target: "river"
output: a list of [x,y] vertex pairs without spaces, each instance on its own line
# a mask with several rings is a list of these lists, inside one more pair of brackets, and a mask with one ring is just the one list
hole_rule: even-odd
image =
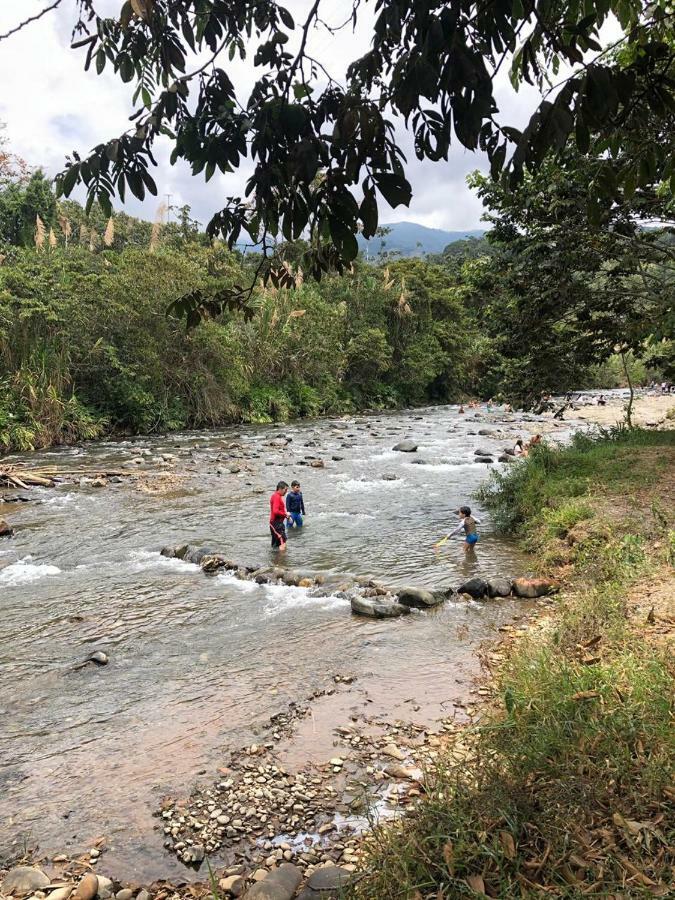
[[[527,567],[512,541],[496,533],[488,515],[470,499],[489,469],[475,460],[475,448],[496,450],[537,429],[536,417],[439,407],[411,412],[180,434],[54,450],[23,456],[23,462],[69,470],[156,469],[151,459],[172,454],[177,481],[156,494],[127,478],[100,488],[85,482],[29,491],[32,502],[0,505],[17,532],[0,546],[0,852],[5,855],[24,842],[44,854],[85,849],[100,835],[108,837],[108,871],[135,880],[184,875],[186,870],[164,851],[152,817],[165,793],[188,791],[194,778],[212,771],[225,752],[253,738],[270,715],[333,683],[334,674],[355,675],[358,697],[395,716],[429,721],[446,712],[453,697],[465,697],[477,665],[472,650],[518,613],[520,601],[447,602],[439,609],[397,620],[373,621],[352,617],[347,601],[334,595],[312,598],[304,588],[259,585],[224,575],[207,577],[195,566],[160,556],[163,544],[206,543],[243,562],[266,564],[271,558],[267,525],[268,496],[279,478],[301,480],[308,514],[304,532],[291,534],[284,564],[302,571],[374,576],[394,585],[455,586],[471,574],[517,574]],[[456,520],[451,511],[469,501],[483,523],[477,553],[466,559],[460,543],[449,543],[438,553],[431,546]],[[96,648],[110,655],[109,666],[75,668]],[[390,448],[407,436],[420,444],[416,454],[395,452]],[[285,450],[269,445],[280,433],[293,439]],[[311,455],[325,460],[324,469],[298,464]],[[143,467],[129,461],[148,450]]]

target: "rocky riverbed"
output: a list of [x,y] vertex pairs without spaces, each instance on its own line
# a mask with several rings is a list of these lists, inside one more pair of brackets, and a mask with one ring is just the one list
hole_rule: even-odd
[[[0,649],[0,707],[5,725],[0,736],[0,861],[9,866],[30,851],[40,860],[65,857],[73,878],[104,863],[116,893],[167,878],[174,882],[203,882],[207,856],[223,878],[239,878],[281,863],[296,865],[304,875],[326,862],[351,867],[361,831],[373,817],[396,814],[423,791],[423,780],[410,775],[431,766],[438,745],[470,711],[477,648],[528,613],[529,604],[552,601],[523,599],[514,588],[528,564],[480,511],[482,537],[475,556],[466,557],[458,543],[432,550],[480,482],[517,437],[544,431],[562,439],[570,432],[568,423],[484,408],[461,414],[453,407],[288,426],[189,434],[50,451],[12,460],[13,465],[55,470],[56,487],[4,492],[3,516],[15,533],[0,544],[0,604],[6,636]],[[293,533],[282,565],[267,549],[267,496],[280,477],[301,479],[309,514],[304,533]],[[354,600],[397,605],[409,586],[443,600],[390,621],[354,614]],[[198,563],[160,552],[187,544],[237,564],[233,569],[212,559],[209,578]],[[417,449],[392,449],[408,439]],[[477,591],[457,592],[473,581]]]

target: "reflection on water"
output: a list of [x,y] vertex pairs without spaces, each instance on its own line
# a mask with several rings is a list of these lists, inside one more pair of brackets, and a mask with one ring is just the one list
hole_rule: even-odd
[[[435,552],[432,546],[456,520],[451,511],[469,500],[488,469],[473,458],[477,446],[496,451],[523,431],[513,416],[459,417],[456,408],[436,408],[415,415],[396,414],[243,431],[241,472],[229,474],[226,447],[236,438],[233,429],[35,454],[35,462],[63,468],[118,469],[145,448],[178,456],[175,471],[186,474],[186,481],[169,496],[145,494],[126,482],[99,489],[86,484],[32,492],[40,501],[11,507],[17,537],[0,545],[0,787],[0,852],[25,833],[45,851],[87,847],[97,835],[107,834],[115,873],[152,878],[178,871],[178,863],[162,857],[161,836],[152,833],[152,814],[163,792],[185,793],[198,772],[211,772],[223,747],[240,747],[274,713],[332,681],[332,674],[349,672],[392,709],[416,698],[422,714],[435,715],[471,665],[469,651],[518,609],[514,601],[480,605],[450,602],[434,612],[386,622],[354,620],[345,601],[334,595],[314,599],[302,588],[261,586],[225,575],[207,579],[198,568],[159,556],[162,545],[187,541],[208,544],[247,564],[270,561],[267,524],[268,494],[280,478],[300,478],[308,511],[304,532],[291,534],[285,564],[302,570],[375,576],[391,584],[453,585],[476,572],[514,574],[522,567],[512,544],[497,536],[485,511],[478,553],[466,556],[458,542]],[[111,657],[107,668],[75,667],[99,647]],[[418,454],[393,453],[390,447],[407,436],[419,442]],[[325,470],[297,465],[307,454],[326,460]],[[293,438],[286,451],[271,446],[269,441],[281,432]],[[500,435],[473,435],[479,428],[501,429]]]

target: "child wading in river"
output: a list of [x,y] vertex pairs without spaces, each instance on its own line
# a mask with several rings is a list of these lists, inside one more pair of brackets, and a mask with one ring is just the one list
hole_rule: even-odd
[[272,548],[282,551],[286,550],[286,543],[287,539],[285,523],[287,518],[290,519],[284,501],[284,497],[288,490],[288,486],[286,482],[280,481],[270,499],[270,518],[269,523],[271,538]]
[[306,514],[300,483],[296,480],[291,483],[291,490],[287,495],[285,499],[286,503],[286,509],[290,515],[291,523],[290,527],[294,526],[298,528],[303,528],[303,518]]
[[457,527],[448,533],[449,534],[435,545],[437,547],[455,535],[463,531],[465,535],[464,546],[465,552],[473,548],[479,539],[479,535],[477,531],[477,526],[481,522],[472,516],[470,507],[466,506],[461,506],[457,513],[462,517],[460,522]]

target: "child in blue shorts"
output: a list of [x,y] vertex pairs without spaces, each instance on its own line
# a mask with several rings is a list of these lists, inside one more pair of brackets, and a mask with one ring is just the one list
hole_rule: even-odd
[[306,515],[303,497],[300,487],[300,483],[296,480],[291,483],[291,490],[286,496],[286,507],[292,521],[292,525],[298,528],[302,528],[303,524],[303,516]]
[[481,522],[471,515],[471,509],[467,506],[463,506],[456,512],[462,517],[460,522],[457,527],[447,534],[444,541],[463,531],[465,535],[464,546],[465,552],[473,548],[479,539],[479,535],[477,531],[477,526]]

